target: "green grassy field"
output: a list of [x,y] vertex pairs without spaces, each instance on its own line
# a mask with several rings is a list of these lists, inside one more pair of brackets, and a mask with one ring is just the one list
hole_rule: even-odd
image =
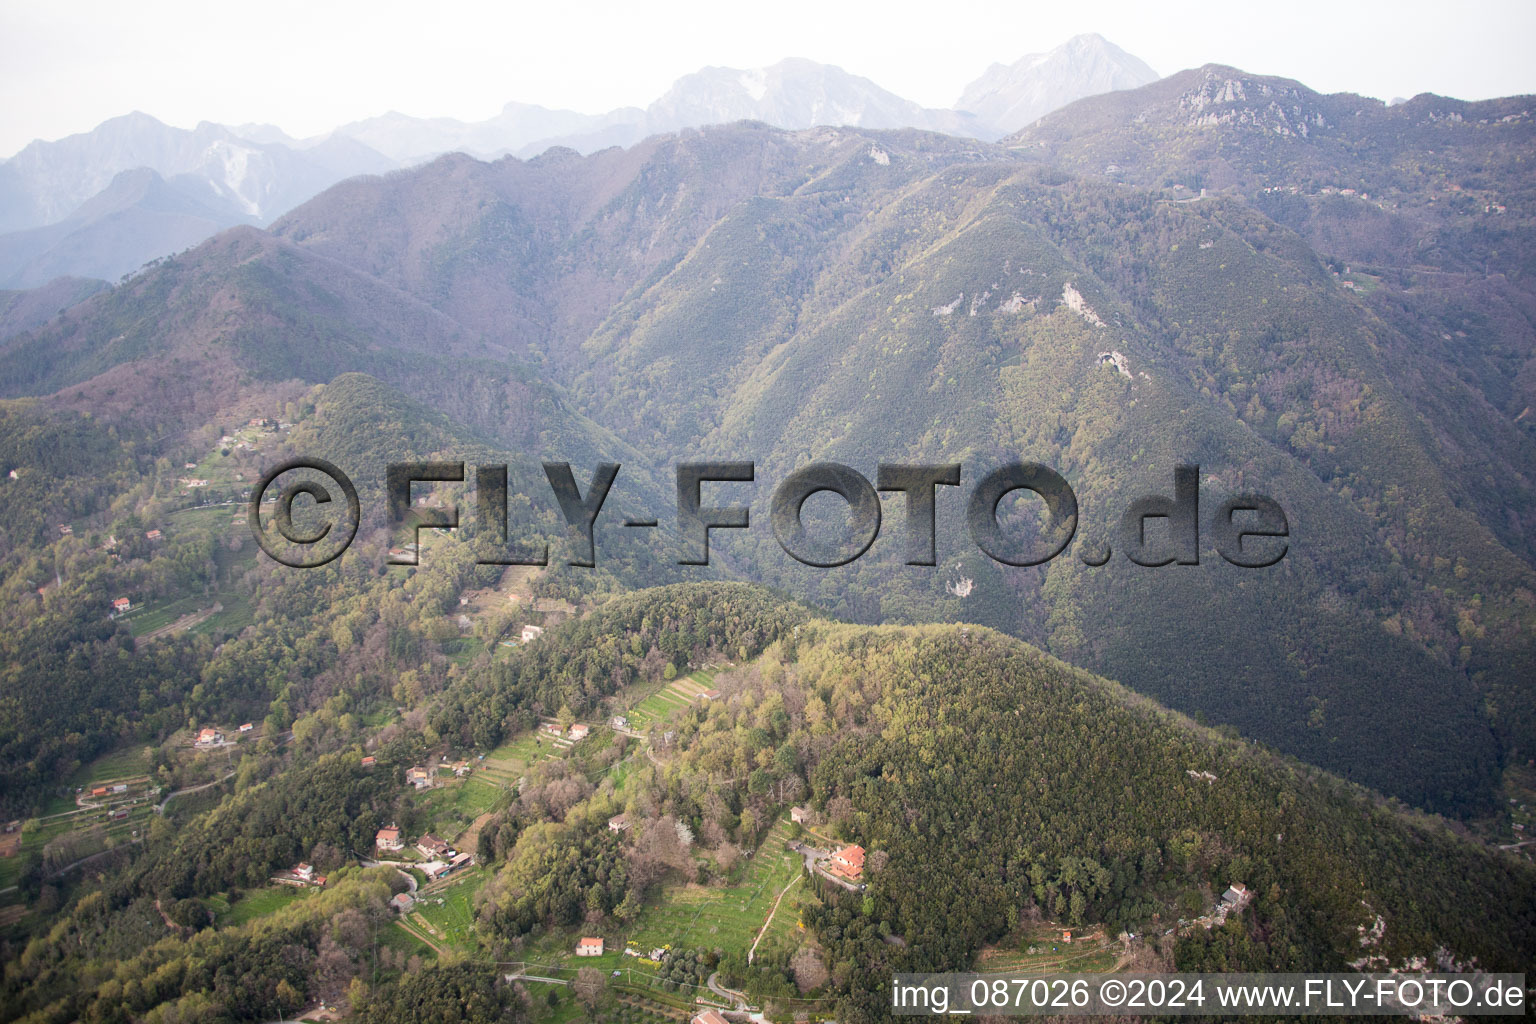
[[455,803],[456,810],[471,821],[492,808],[504,797],[505,790],[486,780],[472,776],[462,782],[458,788],[458,798]]
[[138,607],[122,616],[122,620],[128,625],[134,636],[139,637],[170,624],[181,617],[211,606],[215,599],[201,594],[163,602],[156,602]]
[[22,873],[24,861],[23,855],[19,852],[9,857],[0,858],[0,889],[8,888],[18,882]]
[[644,731],[665,720],[688,706],[687,702],[673,696],[664,690],[648,697],[627,713],[632,729]]
[[777,825],[753,857],[749,859],[735,882],[726,887],[668,886],[657,901],[649,903],[627,937],[643,949],[667,945],[677,948],[718,948],[746,953],[780,891],[801,872],[801,859],[785,848],[786,826]]
[[431,928],[428,932],[437,943],[464,949],[473,949],[477,946],[474,929],[473,897],[487,879],[486,871],[477,867],[465,871],[442,888],[420,894],[415,913]]
[[758,947],[759,955],[771,951],[798,949],[805,941],[807,933],[801,926],[803,907],[817,903],[813,888],[802,880],[788,889]]
[[463,637],[445,641],[440,646],[442,652],[449,660],[461,665],[469,663],[478,655],[485,650],[485,644],[478,640],[468,637]]
[[[208,534],[216,539],[212,555],[223,580],[229,580],[233,571],[254,562],[259,547],[248,537],[243,506],[218,505],[181,509],[170,514],[165,524],[166,530],[173,535]],[[222,610],[192,628],[191,632],[208,634],[237,632],[253,621],[248,596],[243,591],[226,586],[214,593],[184,596],[167,601],[150,602],[123,617],[136,637],[169,624],[181,616],[212,607],[216,603],[222,606]],[[229,543],[232,539],[240,541],[238,550],[232,550]]]
[[235,592],[221,592],[213,597],[222,607],[222,609],[188,631],[195,634],[238,633],[253,622],[253,611],[250,605],[250,599],[246,594]]
[[236,525],[245,523],[245,506],[215,505],[217,506],[201,506],[181,509],[171,512],[168,518],[170,526],[178,530],[200,529],[220,533],[231,531]]
[[216,923],[221,926],[239,925],[274,912],[300,899],[308,898],[311,890],[279,885],[275,885],[243,895],[230,905],[223,914],[216,913]]
[[108,752],[79,768],[68,780],[68,785],[79,787],[89,785],[97,785],[112,781],[142,776],[148,772],[149,762],[146,745],[140,743],[127,745]]
[[489,781],[472,777],[462,780],[456,780],[439,787],[413,794],[413,799],[425,812],[431,823],[430,832],[446,837],[456,836],[482,814],[491,809],[508,793]]
[[377,938],[380,945],[392,948],[410,955],[418,955],[424,958],[436,958],[436,952],[412,931],[393,922],[389,927],[381,928],[377,933]]
[[564,750],[553,743],[554,738],[530,731],[512,739],[487,755],[486,763],[520,774],[537,761],[552,756],[564,756]]

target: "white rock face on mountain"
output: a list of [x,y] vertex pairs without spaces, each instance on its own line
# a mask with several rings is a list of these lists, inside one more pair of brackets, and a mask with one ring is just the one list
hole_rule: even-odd
[[802,59],[788,59],[766,68],[744,69],[709,67],[680,79],[646,110],[646,128],[652,132],[754,119],[782,128],[796,130],[822,125],[888,129],[914,127],[973,137],[982,135],[974,119],[959,111],[924,108],[885,90],[868,79],[848,73],[841,68]]
[[[1077,37],[1049,53],[1029,56],[1008,68],[997,64],[964,91],[959,110],[925,108],[833,65],[792,58],[758,70],[709,67],[683,77],[647,108],[626,107],[595,115],[510,102],[497,117],[475,122],[387,113],[306,140],[293,139],[269,123],[226,126],[204,122],[191,131],[171,127],[141,112],[115,118],[88,132],[51,142],[36,141],[0,165],[0,280],[34,282],[47,273],[111,276],[188,245],[198,233],[243,223],[266,224],[344,178],[417,164],[453,151],[487,159],[535,156],[556,145],[586,153],[635,143],[652,134],[752,119],[792,131],[823,125],[883,129],[916,128],[992,141],[1017,130],[1045,113],[1085,96],[1146,84],[1158,77],[1144,63],[1095,35]],[[884,152],[875,147],[870,158],[879,163]],[[139,169],[152,174],[118,178]]]
[[106,121],[91,131],[51,142],[35,141],[0,166],[0,231],[12,231],[58,223],[109,186],[119,173],[146,167],[167,180],[193,178],[204,184],[206,201],[227,206],[242,216],[265,222],[345,177],[393,169],[395,163],[352,139],[333,137],[300,147],[246,138],[223,126],[205,122],[190,131],[169,126],[146,114],[134,113]]
[[1119,90],[1137,88],[1160,78],[1147,64],[1096,34],[1079,35],[1045,53],[1027,55],[1012,65],[993,64],[982,76],[966,87],[956,107],[973,113],[997,137],[1015,132],[1046,114],[1081,98]]
[[139,168],[118,174],[107,187],[57,223],[0,235],[0,288],[36,288],[62,275],[113,281],[154,258],[186,249],[224,228],[255,220],[241,213],[239,208],[212,195],[205,182],[187,174],[168,181],[149,168]]

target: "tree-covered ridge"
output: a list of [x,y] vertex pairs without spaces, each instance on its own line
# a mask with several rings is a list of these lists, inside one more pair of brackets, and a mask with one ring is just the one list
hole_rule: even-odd
[[703,663],[710,656],[744,660],[755,656],[767,645],[812,617],[809,609],[775,598],[760,588],[728,583],[675,585],[616,596],[588,616],[560,627],[515,659],[493,664],[478,680],[450,689],[433,716],[434,731],[466,745],[494,747],[507,735],[533,725],[538,716],[552,716],[563,707],[587,715],[599,708],[601,699],[640,679],[655,680],[686,665]]
[[[810,801],[838,834],[883,854],[864,898],[839,894],[813,924],[830,954],[834,976],[850,978],[851,1019],[877,1018],[891,970],[964,970],[980,947],[1035,915],[1157,935],[1200,909],[1202,895],[1239,880],[1258,894],[1250,915],[1219,930],[1165,938],[1181,968],[1215,970],[1325,970],[1369,954],[1396,963],[1442,948],[1518,970],[1536,950],[1530,869],[1503,855],[1470,846],[1439,824],[1406,816],[1350,786],[1214,732],[987,629],[963,627],[869,628],[810,623],[723,686],[724,699],[696,712],[679,734],[682,755],[668,765],[669,779],[734,778],[733,814],[769,821],[809,783]],[[706,831],[718,798],[672,785],[659,807]],[[1357,937],[1378,914],[1387,922],[1384,938],[1364,953]]]
[[[1036,918],[1136,932],[1169,963],[1188,969],[1336,969],[1365,955],[1393,965],[1438,951],[1494,969],[1524,969],[1534,948],[1531,867],[1324,774],[1212,730],[1001,634],[974,626],[870,627],[834,623],[756,587],[717,583],[674,586],[610,597],[590,615],[559,625],[514,657],[451,676],[430,705],[371,737],[373,767],[362,764],[352,709],[368,706],[357,690],[297,718],[289,741],[266,740],[241,756],[231,795],[183,821],[157,820],[141,846],[77,889],[51,932],[35,937],[5,969],[6,1020],[116,1020],[113,1007],[167,1022],[193,1007],[211,1019],[266,1020],[257,999],[292,1005],[328,992],[379,1014],[397,998],[435,1022],[457,998],[516,1015],[519,1005],[493,979],[495,964],[551,930],[626,928],[675,881],[714,883],[800,802],[829,835],[865,846],[867,893],[822,886],[801,912],[817,952],[797,967],[776,951],[749,965],[740,950],[709,952],[710,964],[765,998],[789,997],[804,977],[843,1020],[882,1019],[889,970],[967,969],[981,946]],[[491,877],[474,902],[478,959],[410,970],[360,940],[379,919],[391,873],[355,874],[351,864],[384,823],[421,829],[402,773],[428,750],[484,751],[539,720],[600,719],[603,698],[706,662],[724,664],[713,700],[692,704],[647,739],[617,735],[573,761],[547,760],[528,772],[512,801],[482,824],[477,852]],[[205,930],[207,900],[253,886],[302,858],[340,878],[338,890],[248,925]],[[1253,905],[1214,931],[1178,926],[1234,880],[1255,892]],[[630,765],[622,790],[603,775],[621,760]],[[196,939],[163,938],[164,915]],[[1385,930],[1365,947],[1358,940],[1380,917]],[[606,822],[623,811],[631,829],[616,834]]]

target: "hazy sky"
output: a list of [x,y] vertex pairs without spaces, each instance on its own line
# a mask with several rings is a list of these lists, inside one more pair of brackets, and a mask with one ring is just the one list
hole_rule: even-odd
[[949,106],[988,65],[1052,47],[1079,32],[1097,31],[1165,74],[1210,61],[1296,78],[1321,91],[1354,91],[1386,99],[1429,91],[1471,99],[1536,91],[1536,4],[1529,0],[1377,3],[1299,0],[1274,3],[1021,2],[883,0],[852,5],[794,0],[752,3],[471,3],[381,0],[271,0],[242,4],[186,0],[0,0],[0,155],[13,153],[28,141],[85,131],[106,118],[139,109],[172,124],[270,122],[300,137],[393,109],[420,116],[490,117],[509,99],[594,112],[624,105],[645,106],[679,76],[709,64],[752,68],[795,55],[835,64],[927,106]]

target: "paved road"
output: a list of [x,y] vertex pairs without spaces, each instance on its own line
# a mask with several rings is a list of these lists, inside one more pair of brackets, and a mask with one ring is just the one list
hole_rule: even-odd
[[718,982],[719,975],[716,971],[708,977],[706,984],[711,992],[730,1003],[739,1011],[746,1011],[750,1005],[744,993],[726,988]]
[[223,783],[236,774],[236,769],[231,768],[224,776],[203,784],[174,791],[168,794],[155,808],[156,813],[163,816],[165,808],[171,800],[178,796],[198,792]]

